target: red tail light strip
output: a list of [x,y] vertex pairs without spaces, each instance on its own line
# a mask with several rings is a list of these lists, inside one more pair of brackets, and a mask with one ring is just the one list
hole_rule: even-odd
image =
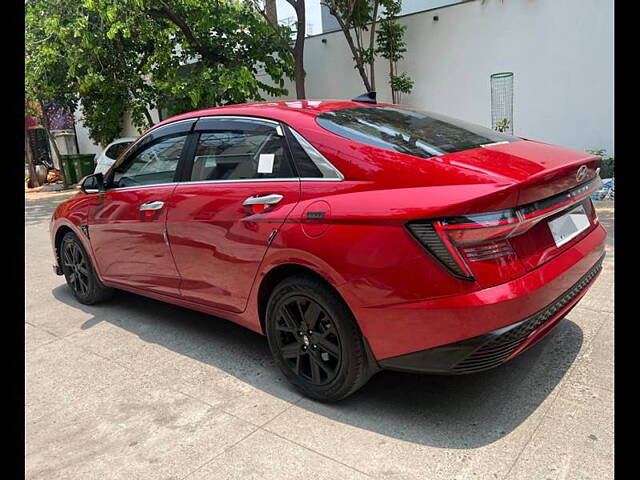
[[482,214],[477,214],[446,219],[441,221],[444,230],[475,229],[514,225],[518,226],[507,236],[522,233],[539,221],[585,199],[602,184],[602,179],[598,176],[585,184],[568,191],[544,200],[525,205],[517,208]]
[[524,233],[542,220],[584,200],[602,184],[601,177],[597,176],[590,181],[573,189],[543,200],[515,208],[493,212],[453,217],[433,221],[427,220],[410,221],[406,226],[416,239],[454,275],[465,280],[476,280],[466,261],[477,262],[505,257],[505,260],[518,261],[508,239]]
[[442,224],[436,220],[433,225],[437,234],[439,235],[446,247],[450,252],[453,258],[453,259],[460,268],[466,277],[473,280],[473,276],[469,268],[466,263],[450,240],[448,235],[444,234]]

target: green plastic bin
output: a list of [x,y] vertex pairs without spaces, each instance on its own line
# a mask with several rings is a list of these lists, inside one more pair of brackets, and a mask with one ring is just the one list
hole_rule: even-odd
[[78,180],[73,163],[72,158],[77,155],[61,155],[61,158],[63,173],[67,184],[70,185],[76,184]]
[[82,154],[80,155],[69,155],[75,174],[75,179],[76,179],[74,183],[80,181],[84,177],[93,173],[95,168],[94,161],[94,154]]

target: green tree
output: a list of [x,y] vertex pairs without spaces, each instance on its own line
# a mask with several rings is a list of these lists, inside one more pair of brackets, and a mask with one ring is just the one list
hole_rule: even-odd
[[[296,30],[293,45],[289,45],[289,50],[294,60],[294,76],[296,88],[296,99],[306,99],[304,61],[304,49],[306,30],[306,21],[305,0],[286,0],[292,7],[296,14]],[[249,0],[249,4],[255,8],[274,31],[278,35],[288,44],[288,39],[292,38],[292,32],[290,28],[278,24],[277,17],[276,3],[275,0]]]
[[375,91],[375,77],[374,73],[375,57],[375,38],[377,19],[380,0],[321,0],[321,4],[325,5],[336,19],[344,35],[353,57],[355,64],[367,92]]
[[389,84],[391,88],[392,96],[392,103],[400,103],[401,93],[410,93],[414,84],[413,80],[404,72],[399,74],[397,63],[404,57],[403,55],[406,51],[406,44],[404,40],[404,34],[406,30],[406,26],[402,25],[398,22],[397,17],[401,10],[401,0],[380,0],[384,8],[384,12],[379,24],[376,53],[389,61]]
[[122,115],[128,111],[135,126],[142,129],[153,124],[149,110],[161,106],[173,114],[199,108],[264,99],[262,94],[285,95],[284,79],[293,77],[292,55],[286,42],[272,27],[266,24],[255,10],[240,0],[85,0],[26,0],[26,30],[25,87],[27,99],[38,101],[49,99],[72,111],[79,105],[92,138],[103,146],[119,135]]

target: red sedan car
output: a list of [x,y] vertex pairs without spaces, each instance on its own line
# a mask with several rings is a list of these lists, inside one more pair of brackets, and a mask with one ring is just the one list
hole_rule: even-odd
[[63,275],[78,301],[87,305],[107,299],[115,288],[125,290],[228,319],[267,336],[275,360],[288,379],[307,396],[328,402],[349,396],[380,369],[455,374],[475,372],[501,365],[531,346],[559,322],[585,293],[601,270],[606,232],[599,223],[589,195],[599,186],[599,156],[506,135],[485,128],[405,106],[354,101],[308,100],[227,106],[182,114],[159,123],[134,142],[107,173],[85,177],[79,194],[57,207],[50,224],[56,274]]

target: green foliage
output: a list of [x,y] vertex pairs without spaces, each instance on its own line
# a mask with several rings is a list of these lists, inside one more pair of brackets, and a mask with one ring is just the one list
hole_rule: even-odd
[[595,149],[593,150],[587,150],[587,152],[602,158],[601,167],[600,178],[614,178],[614,156],[608,156],[606,149]]
[[502,120],[497,123],[494,129],[499,132],[504,132],[508,129],[510,122],[507,118],[503,118]]
[[[351,51],[355,65],[362,79],[366,90],[370,91],[375,89],[374,75],[375,51],[373,39],[375,32],[375,25],[372,21],[377,20],[377,13],[381,0],[321,0],[321,4],[326,6],[336,19],[344,34]],[[365,70],[365,65],[369,67],[369,73]],[[365,38],[368,32],[369,38]]]
[[264,99],[262,94],[285,95],[284,79],[293,77],[292,55],[286,40],[278,30],[266,24],[253,8],[239,0],[26,0],[26,19],[25,92],[28,100],[39,101],[49,98],[70,111],[81,105],[85,124],[94,140],[104,145],[120,135],[120,122],[124,112],[130,112],[133,125],[142,129],[151,125],[149,110],[161,106],[174,114],[199,108]]
[[406,51],[406,43],[403,38],[407,27],[400,24],[397,19],[402,7],[401,0],[380,0],[380,4],[384,8],[384,12],[380,21],[378,31],[376,53],[389,61],[389,82],[392,92],[392,99],[393,103],[400,103],[400,98],[402,93],[410,93],[414,87],[414,82],[405,72],[398,74],[397,67],[397,62],[403,58]]

